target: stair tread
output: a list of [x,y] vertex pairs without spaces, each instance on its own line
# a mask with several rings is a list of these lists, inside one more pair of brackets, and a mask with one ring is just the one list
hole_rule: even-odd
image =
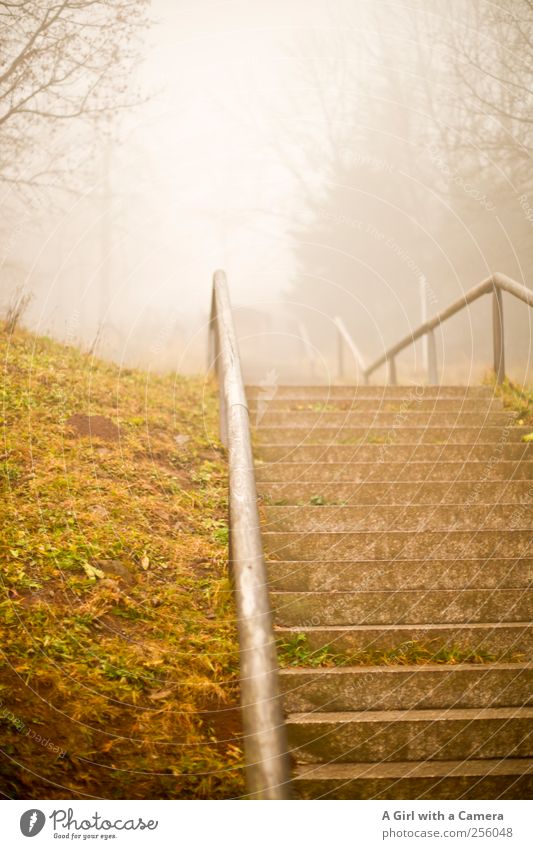
[[[388,427],[392,433],[400,426],[397,422],[398,414],[393,412],[365,411],[316,412],[292,411],[266,412],[252,424],[256,431],[275,426],[301,428],[352,426],[370,429]],[[437,426],[441,428],[466,427],[509,427],[516,418],[503,411],[472,412],[434,411],[419,412],[409,411],[402,414],[402,427],[421,426]]]
[[322,483],[350,483],[357,484],[365,482],[403,482],[408,483],[421,482],[472,481],[533,480],[533,460],[500,460],[490,465],[482,461],[419,461],[395,462],[386,460],[382,462],[360,461],[341,463],[292,463],[259,464],[256,468],[257,483],[261,486],[268,484],[289,482],[293,484],[313,486]]
[[[313,481],[311,493],[309,483],[291,484],[283,481],[266,483],[258,488],[261,501],[267,507],[311,507],[310,499],[319,494],[324,498],[326,507],[430,507],[440,505],[447,507],[465,507],[464,496],[474,494],[477,499],[473,502],[476,506],[511,505],[516,506],[522,504],[526,509],[527,505],[516,498],[526,496],[531,486],[531,481],[524,480],[502,481],[479,481],[477,487],[475,481],[363,481],[354,485],[348,481],[333,483],[326,481],[318,481],[320,492],[316,491]],[[429,495],[442,496],[440,501],[427,501]],[[272,494],[273,487],[280,499],[275,500]],[[403,495],[404,500],[387,501],[388,498],[400,499]],[[456,500],[443,501],[445,495]],[[463,500],[457,501],[458,496],[463,496]],[[335,502],[334,497],[336,493],[339,500]],[[368,500],[362,501],[361,498],[367,496]],[[468,500],[466,506],[472,502]]]
[[388,624],[328,625],[310,625],[288,626],[274,625],[274,629],[278,631],[298,633],[329,631],[337,631],[341,632],[350,631],[404,631],[408,632],[415,627],[418,629],[423,628],[440,630],[445,629],[456,630],[460,627],[466,626],[470,629],[476,630],[517,628],[526,629],[533,628],[533,623],[526,621],[510,621],[506,622],[443,623],[430,623],[426,622],[416,623]]
[[323,677],[342,677],[348,675],[366,676],[371,675],[401,676],[410,674],[437,673],[445,675],[457,672],[476,675],[499,671],[514,671],[518,673],[525,670],[533,670],[533,662],[507,662],[495,661],[487,663],[458,663],[454,664],[438,663],[383,665],[371,665],[326,667],[298,667],[282,668],[279,673],[283,677],[301,677],[301,675]]
[[[271,463],[264,463],[256,464],[256,472],[262,476],[265,472],[273,469],[277,471],[281,469],[296,474],[309,471],[314,474],[324,471],[333,472],[348,469],[361,470],[376,468],[376,463],[368,460],[352,460],[347,462],[324,462],[320,461],[304,462],[293,461],[295,462],[282,461]],[[383,460],[379,465],[391,470],[406,469],[414,466],[422,469],[445,468],[466,468],[474,470],[486,470],[488,463],[484,460],[467,460]],[[518,458],[514,460],[501,459],[491,465],[508,469],[524,466],[533,472],[533,461]],[[310,477],[309,482],[321,479]],[[272,478],[273,483],[280,478]],[[485,479],[482,474],[479,479]]]
[[[462,460],[412,460],[388,460],[382,464],[394,467],[402,467],[414,464],[426,467],[445,464],[448,465],[459,465],[470,464],[480,468],[486,467],[487,463],[485,460],[472,460],[468,459]],[[269,466],[276,467],[285,467],[292,470],[296,470],[300,468],[322,468],[336,466],[343,467],[347,466],[345,462],[327,462],[318,460],[314,460],[310,462],[302,461],[276,461],[272,463],[255,463],[259,470]],[[531,463],[531,461],[518,458],[514,460],[497,460],[497,464],[519,465],[523,463]],[[368,467],[376,465],[372,461],[366,460],[352,460],[349,465]]]
[[[263,531],[263,535],[268,538],[277,536],[300,537],[307,538],[311,536],[357,536],[366,537],[376,536],[380,537],[389,536],[417,537],[423,535],[444,537],[454,535],[466,536],[495,535],[502,538],[502,531],[498,529],[484,528],[480,530],[473,529],[469,530],[438,529],[408,530],[395,529],[388,531],[358,530],[344,531],[326,530],[298,531],[294,530],[286,531]],[[523,535],[531,532],[531,528],[527,527],[511,528],[505,532],[505,536],[509,536],[521,534]]]
[[520,774],[533,772],[533,758],[507,758],[503,759],[490,759],[478,760],[470,759],[454,761],[417,761],[368,763],[341,762],[324,764],[297,764],[295,768],[295,777],[299,779],[309,777],[314,779],[327,778],[336,778],[340,779],[373,777],[386,778],[400,778],[406,775],[414,777],[439,776],[447,777],[454,773],[475,776]]
[[430,397],[448,394],[454,397],[465,395],[481,397],[495,397],[494,387],[475,384],[464,385],[452,384],[442,384],[438,386],[418,385],[403,385],[391,386],[390,384],[378,385],[340,384],[320,384],[312,383],[306,384],[291,383],[268,386],[253,384],[248,384],[244,387],[248,397],[253,397],[257,394],[262,397],[271,395],[297,398],[308,396],[314,399],[317,394],[324,397],[329,397],[343,395],[350,397],[356,395],[374,398],[382,395],[396,397],[403,395],[412,398],[414,392],[422,397]]
[[375,722],[383,723],[401,721],[450,721],[502,719],[533,719],[533,707],[515,706],[508,707],[424,709],[386,710],[370,711],[372,710],[335,712],[317,711],[301,713],[289,713],[286,720],[290,724],[304,724],[317,725],[325,723],[340,724],[350,722],[366,723]]
[[[325,426],[311,426],[271,426],[260,428],[255,431],[255,443],[258,447],[264,444],[290,443],[338,445],[343,444],[364,444],[370,435],[390,438],[391,428],[386,426],[382,427],[371,427],[347,425]],[[436,425],[402,426],[393,429],[395,440],[415,444],[415,436],[420,444],[436,444],[448,442],[466,443],[489,442],[500,443],[503,431],[507,432],[509,442],[518,442],[530,432],[530,428],[516,425],[508,428],[495,425],[467,426],[463,425],[443,427]]]
[[[353,445],[341,445],[334,443],[329,446],[321,442],[307,442],[303,448],[299,442],[263,442],[258,447],[262,453],[271,449],[278,451],[284,448],[288,450],[319,450],[327,452],[330,448],[357,451],[364,449],[372,449],[376,451],[383,448],[387,448],[392,451],[401,448],[408,448],[412,451],[417,451],[421,449],[413,446],[411,442],[373,443]],[[481,442],[453,442],[453,449],[461,449],[486,448],[492,450],[500,445],[499,441],[491,442]],[[524,442],[521,447],[525,453],[533,451],[532,443]],[[444,451],[451,446],[445,445],[423,446],[425,449],[433,447]],[[508,442],[502,449],[511,448],[516,448]]]
[[279,531],[284,530],[312,531],[316,530],[349,531],[359,530],[392,532],[396,530],[413,531],[427,530],[444,532],[450,528],[467,531],[498,529],[504,532],[511,526],[532,529],[533,510],[529,522],[526,509],[514,504],[476,502],[471,505],[460,504],[354,505],[263,505],[262,510],[266,528]]
[[[511,419],[507,428],[502,425],[464,425],[460,423],[456,425],[444,425],[432,424],[422,425],[403,423],[395,426],[392,432],[397,435],[419,430],[441,431],[445,430],[449,431],[460,430],[466,433],[473,433],[478,432],[482,434],[491,435],[496,431],[511,430],[518,434],[528,433],[529,429],[527,425],[511,424],[517,419]],[[334,433],[340,430],[349,430],[370,432],[383,430],[390,431],[391,426],[376,425],[372,426],[358,425],[348,425],[341,428],[335,424],[321,424],[320,427],[313,427],[312,433],[321,430]],[[261,423],[253,429],[255,433],[268,430],[275,433],[292,430],[309,429],[306,425],[269,424],[263,427]]]
[[490,397],[429,397],[412,401],[399,398],[365,398],[360,396],[348,397],[337,396],[322,400],[318,399],[296,399],[284,398],[268,400],[254,398],[247,400],[250,413],[258,419],[268,413],[282,414],[301,413],[321,414],[326,413],[366,413],[370,412],[391,413],[403,416],[407,412],[416,412],[420,414],[441,412],[452,413],[509,413],[504,407],[501,399]]
[[460,587],[473,589],[482,581],[485,589],[500,588],[527,588],[533,586],[533,558],[523,557],[511,558],[483,557],[440,560],[413,559],[401,561],[395,560],[361,560],[357,561],[328,559],[310,560],[284,560],[268,561],[268,581],[271,591],[347,591],[363,589],[388,591],[407,589],[444,589]]
[[[454,790],[468,798],[481,786],[489,798],[526,793],[533,764],[526,728],[533,718],[528,689],[533,667],[528,655],[533,639],[528,606],[532,584],[531,515],[528,506],[533,470],[533,446],[521,440],[532,428],[517,424],[518,415],[503,408],[502,400],[490,386],[340,386],[289,384],[269,387],[246,387],[254,436],[254,464],[261,509],[261,530],[274,615],[274,636],[286,641],[303,633],[312,652],[326,645],[351,650],[391,650],[411,641],[440,649],[446,646],[489,651],[496,660],[482,663],[381,665],[282,668],[279,675],[290,741],[297,764],[293,773],[302,796],[344,798],[426,797],[436,787],[436,798],[453,798]],[[310,502],[319,495],[323,503]]]
[[[252,418],[252,425],[256,431],[277,426],[294,428],[335,427],[364,427],[370,430],[386,427],[393,433],[400,426],[397,421],[399,414],[385,411],[353,411],[321,412],[313,413],[304,411],[266,412],[254,423]],[[466,427],[509,427],[517,418],[503,411],[472,412],[432,411],[419,412],[408,411],[403,413],[401,427],[436,426],[441,428]]]
[[[408,563],[414,564],[439,563],[445,565],[461,563],[479,563],[492,564],[495,562],[504,564],[533,563],[533,553],[532,556],[516,557],[463,557],[458,559],[452,558],[413,558],[408,561],[402,561],[403,567]],[[309,567],[314,564],[331,565],[338,564],[344,568],[350,563],[361,565],[398,564],[394,558],[370,558],[366,560],[341,560],[334,558],[321,558],[314,560],[304,560],[300,561],[290,560],[273,560],[269,561],[269,566],[286,565],[290,564],[295,570],[298,566]]]
[[531,592],[531,588],[526,586],[522,587],[485,587],[481,586],[471,587],[462,587],[458,586],[450,589],[405,589],[401,588],[395,589],[386,589],[354,590],[350,589],[328,590],[271,590],[272,594],[279,596],[289,596],[293,597],[306,596],[320,597],[332,595],[336,597],[344,595],[349,596],[355,595],[360,596],[387,595],[392,596],[397,594],[406,595],[428,595],[432,593],[455,595],[463,592],[473,593],[480,592],[493,594],[498,593],[521,593]]
[[258,482],[257,490],[262,504],[274,506],[310,506],[310,497],[319,495],[331,506],[341,506],[341,502],[351,506],[367,507],[371,506],[440,505],[467,504],[472,502],[489,504],[506,503],[522,506],[529,496],[532,482],[523,479],[474,481],[476,480],[452,480],[385,481],[369,480],[353,483],[347,481],[289,482]]

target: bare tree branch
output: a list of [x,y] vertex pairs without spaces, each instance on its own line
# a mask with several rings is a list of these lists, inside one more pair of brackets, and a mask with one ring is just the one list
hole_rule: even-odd
[[31,173],[41,173],[43,161],[51,156],[62,158],[69,152],[69,135],[58,131],[63,124],[83,120],[96,121],[118,109],[128,108],[141,100],[132,90],[130,82],[138,52],[140,31],[146,26],[149,0],[14,0],[0,3],[0,41],[2,48],[0,61],[0,182],[25,185]]

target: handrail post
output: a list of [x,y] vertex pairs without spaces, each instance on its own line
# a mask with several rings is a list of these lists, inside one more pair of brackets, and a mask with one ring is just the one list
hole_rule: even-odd
[[339,377],[342,377],[344,373],[344,345],[349,350],[353,358],[356,368],[357,382],[363,374],[368,383],[366,372],[366,363],[361,353],[347,328],[341,318],[337,316],[332,320],[337,329],[338,349],[338,369]]
[[336,329],[337,331],[337,377],[340,381],[344,376],[344,342],[338,325]]
[[438,376],[435,335],[433,330],[429,330],[427,334],[427,344],[426,351],[427,355],[428,381],[429,385],[438,385],[439,381]]
[[317,356],[310,339],[303,321],[298,321],[298,331],[304,347],[309,366],[310,376],[313,381],[317,379],[317,369],[316,364]]
[[390,385],[397,386],[397,377],[395,357],[387,357],[388,371],[388,382]]
[[503,317],[503,302],[501,288],[494,282],[492,297],[493,344],[493,362],[497,383],[501,384],[505,378],[504,330]]

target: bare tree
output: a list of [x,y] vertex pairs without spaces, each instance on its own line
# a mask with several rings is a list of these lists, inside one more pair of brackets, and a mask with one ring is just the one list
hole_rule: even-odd
[[146,24],[149,0],[14,0],[0,3],[0,181],[20,186],[56,184],[72,166],[65,152],[74,152],[77,142],[72,130],[82,122],[98,120],[110,115],[118,108],[130,105],[135,100],[128,82],[137,56],[140,29]]
[[532,182],[531,155],[533,151],[533,0],[500,0],[499,4],[474,0],[469,4],[448,7],[449,21],[447,43],[450,69],[455,73],[454,94],[447,100],[450,117],[450,128],[447,140],[448,147],[467,159],[471,170],[481,170],[490,160],[523,185]]

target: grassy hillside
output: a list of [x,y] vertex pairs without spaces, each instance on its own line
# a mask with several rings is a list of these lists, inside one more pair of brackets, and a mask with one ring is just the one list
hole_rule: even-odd
[[2,413],[0,533],[1,542],[0,665],[0,789],[8,797],[197,798],[233,797],[243,792],[236,680],[237,650],[233,608],[227,577],[226,481],[222,450],[217,440],[215,393],[204,381],[172,376],[160,377],[96,361],[74,349],[20,331],[0,334]]

